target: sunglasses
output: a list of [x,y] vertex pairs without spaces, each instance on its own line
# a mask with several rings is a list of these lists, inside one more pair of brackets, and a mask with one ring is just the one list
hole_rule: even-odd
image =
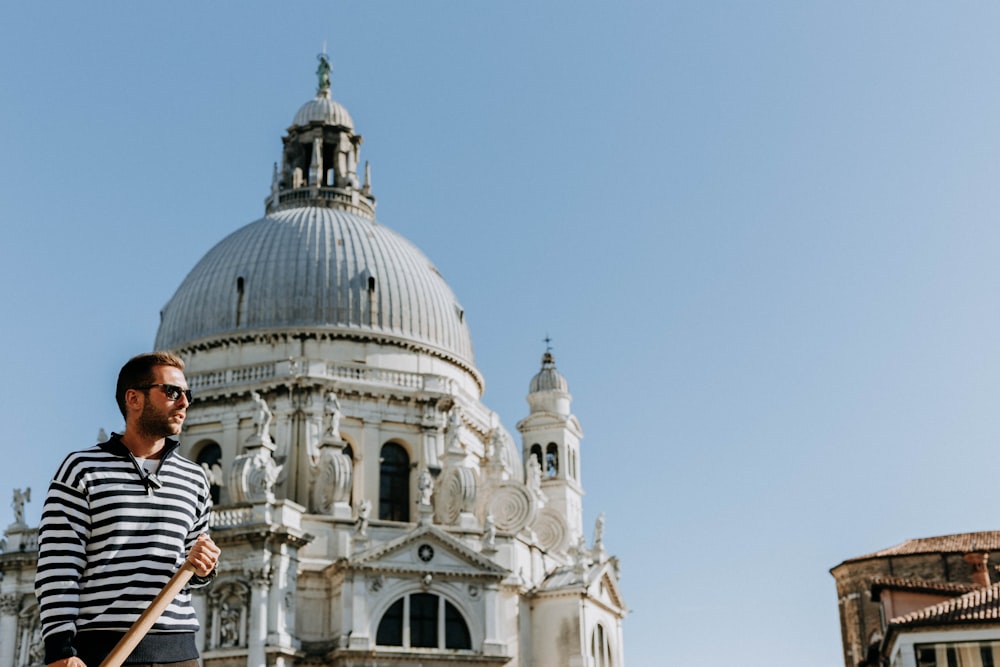
[[138,390],[147,390],[154,387],[158,387],[162,389],[167,399],[171,401],[177,401],[184,394],[189,404],[193,398],[192,391],[172,384],[159,383],[134,387]]

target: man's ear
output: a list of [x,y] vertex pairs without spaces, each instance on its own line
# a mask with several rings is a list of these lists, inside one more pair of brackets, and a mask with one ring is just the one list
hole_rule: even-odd
[[125,397],[126,413],[137,410],[141,410],[145,397],[142,391],[135,389],[128,389],[125,393]]

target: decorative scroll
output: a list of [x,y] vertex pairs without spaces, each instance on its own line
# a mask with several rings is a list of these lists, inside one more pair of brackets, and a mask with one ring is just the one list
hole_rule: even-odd
[[268,448],[263,446],[248,447],[247,452],[235,459],[230,471],[230,493],[234,503],[274,502],[273,487],[283,467],[276,464]]
[[440,524],[447,525],[453,525],[457,523],[462,512],[473,512],[476,500],[477,484],[475,472],[469,468],[462,465],[449,468],[443,473],[435,491],[435,521]]
[[558,512],[550,508],[546,508],[539,512],[539,516],[532,526],[537,536],[540,546],[548,552],[564,552],[568,545],[569,533],[564,517]]
[[486,513],[493,515],[496,527],[500,532],[518,533],[534,521],[537,511],[537,507],[534,497],[523,485],[517,482],[503,482],[495,489],[486,503]]
[[325,446],[321,450],[319,460],[314,469],[315,476],[313,481],[312,496],[313,511],[319,514],[332,514],[335,503],[340,502],[347,503],[350,497],[353,463],[350,457],[344,454],[341,449]]

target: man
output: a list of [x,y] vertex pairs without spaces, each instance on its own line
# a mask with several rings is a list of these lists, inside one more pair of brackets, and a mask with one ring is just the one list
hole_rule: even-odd
[[[135,356],[121,368],[115,396],[126,423],[125,431],[96,446],[69,454],[58,469],[48,491],[39,530],[39,554],[35,588],[40,607],[46,664],[55,667],[97,667],[186,559],[193,565],[192,588],[210,583],[221,551],[207,535],[211,491],[201,467],[177,454],[178,442],[168,437],[179,435],[192,397],[183,374],[183,361],[172,353],[160,352]],[[176,667],[198,667],[195,634],[199,627],[187,588],[178,595],[125,662],[130,665],[170,664]]]

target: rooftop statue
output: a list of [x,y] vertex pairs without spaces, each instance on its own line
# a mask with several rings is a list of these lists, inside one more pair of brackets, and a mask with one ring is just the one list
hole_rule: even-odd
[[328,91],[330,88],[330,76],[329,74],[332,69],[328,58],[326,54],[323,53],[317,56],[319,63],[316,73],[318,78],[318,85],[317,92]]

